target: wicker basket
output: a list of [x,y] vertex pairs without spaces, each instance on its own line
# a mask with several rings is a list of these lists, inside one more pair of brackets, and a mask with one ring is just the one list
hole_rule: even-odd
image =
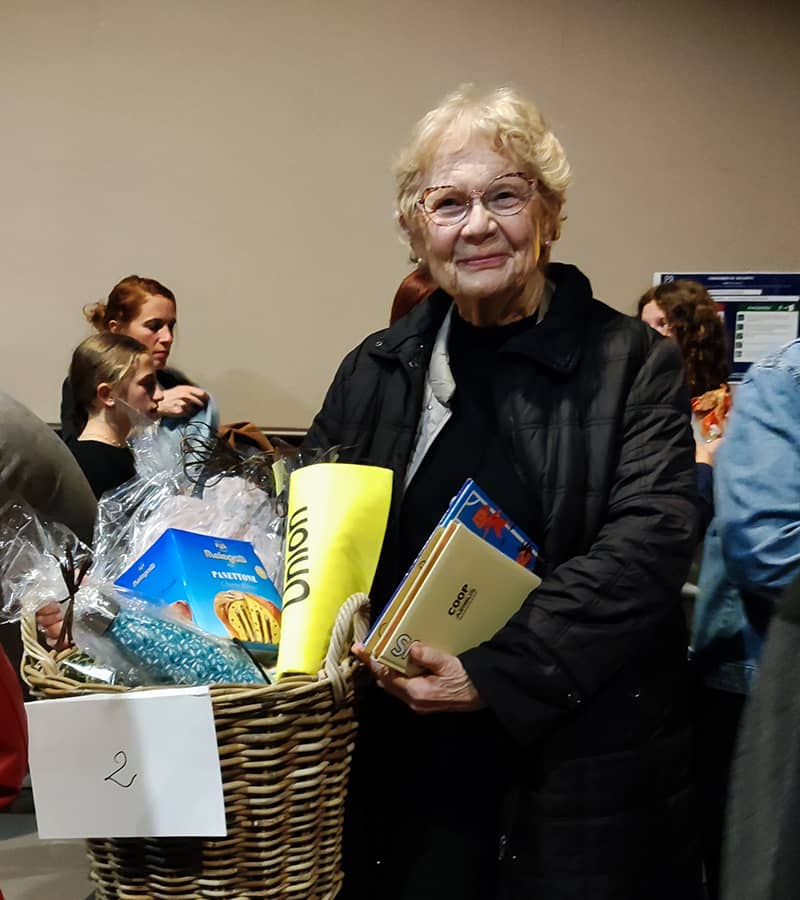
[[[336,895],[341,884],[341,843],[345,794],[357,724],[353,706],[353,675],[356,664],[348,654],[351,639],[363,639],[368,617],[368,598],[358,593],[345,602],[336,621],[325,665],[317,676],[292,676],[265,687],[222,685],[210,686],[218,742],[228,833],[226,838],[178,838],[92,839],[87,842],[91,877],[95,881],[97,900],[191,898],[328,900]],[[21,673],[38,698],[60,698],[93,692],[126,690],[118,686],[82,684],[63,675],[58,664],[68,653],[58,656],[40,647],[34,621],[27,620],[22,628],[25,653]]]

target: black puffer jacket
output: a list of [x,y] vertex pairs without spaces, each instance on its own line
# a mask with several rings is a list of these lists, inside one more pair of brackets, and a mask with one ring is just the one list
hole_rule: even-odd
[[[531,534],[540,544],[542,585],[495,638],[461,656],[480,694],[514,743],[513,784],[505,804],[499,896],[543,900],[644,900],[693,898],[698,887],[690,792],[690,750],[685,708],[686,642],[678,595],[694,549],[695,479],[687,394],[678,347],[641,324],[593,299],[588,281],[576,268],[552,263],[547,273],[556,290],[543,323],[506,343],[494,383],[498,428],[540,526]],[[450,300],[439,291],[390,328],[368,338],[344,360],[308,435],[307,446],[341,445],[348,460],[390,466],[395,472],[395,512],[416,432],[428,360]]]

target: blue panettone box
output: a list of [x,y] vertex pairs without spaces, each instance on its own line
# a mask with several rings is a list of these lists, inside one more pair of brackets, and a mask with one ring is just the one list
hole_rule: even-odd
[[278,645],[280,633],[281,599],[250,542],[212,537],[177,529],[167,529],[149,549],[116,580],[115,585],[132,591],[160,605],[171,606],[176,613],[210,634],[271,646]]

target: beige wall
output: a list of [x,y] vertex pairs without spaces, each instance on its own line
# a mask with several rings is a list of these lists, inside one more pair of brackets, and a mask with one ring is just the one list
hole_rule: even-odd
[[488,87],[510,81],[540,103],[564,143],[575,172],[564,236],[553,257],[578,264],[592,278],[597,295],[628,312],[656,269],[800,269],[800,115],[800,30],[795,3],[704,2],[481,0],[375,0],[138,0],[0,0],[0,241],[2,325],[0,384],[51,422],[57,418],[60,386],[72,348],[86,333],[79,309],[131,272],[159,277],[179,295],[180,338],[173,360],[216,394],[225,420],[249,418],[271,427],[307,425],[343,353],[386,320],[395,286],[409,268],[392,223],[390,162],[415,120],[449,90],[467,79]]

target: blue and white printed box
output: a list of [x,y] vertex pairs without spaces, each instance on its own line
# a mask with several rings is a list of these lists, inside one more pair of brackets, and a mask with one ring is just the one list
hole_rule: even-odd
[[160,605],[172,606],[175,613],[191,621],[204,631],[218,636],[239,638],[244,641],[274,646],[279,642],[281,611],[281,598],[249,542],[217,538],[177,529],[167,529],[155,543],[115,581],[117,586],[128,589]]

